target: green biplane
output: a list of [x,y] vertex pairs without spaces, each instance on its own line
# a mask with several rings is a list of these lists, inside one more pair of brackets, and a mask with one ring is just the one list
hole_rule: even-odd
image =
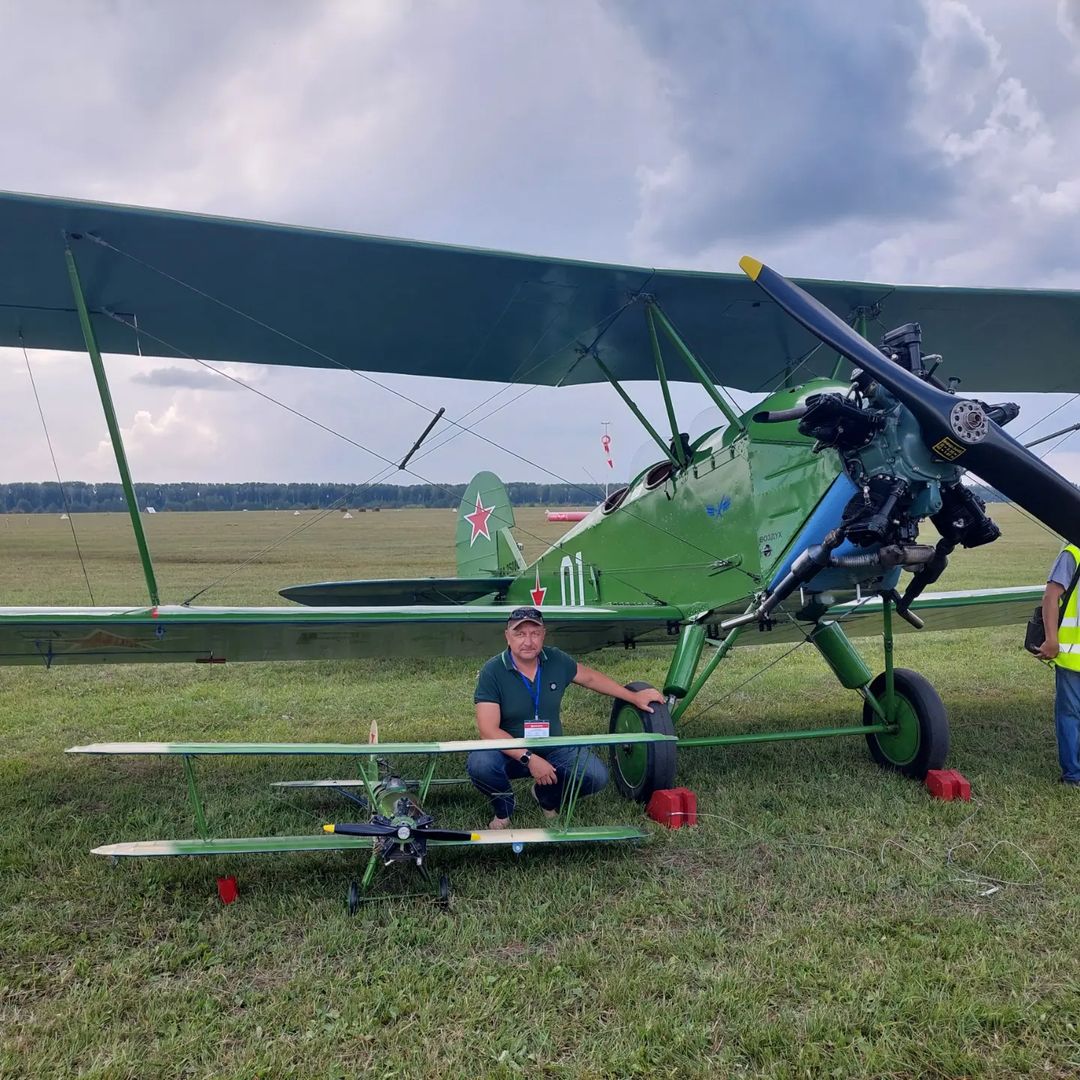
[[[532,844],[601,843],[645,840],[647,834],[632,826],[573,826],[573,819],[584,773],[575,759],[592,746],[616,745],[645,749],[676,741],[674,736],[641,732],[560,737],[418,743],[378,743],[376,725],[367,744],[306,743],[183,743],[143,742],[94,744],[69,748],[68,754],[180,756],[198,837],[189,839],[124,842],[96,847],[92,853],[113,858],[184,856],[225,856],[342,850],[368,850],[368,858],[361,878],[350,883],[348,897],[349,913],[354,913],[380,865],[408,864],[430,881],[426,863],[429,846],[510,846],[516,855]],[[320,834],[255,837],[222,837],[212,835],[196,780],[193,761],[199,757],[223,755],[344,756],[359,759],[359,780],[282,781],[274,787],[329,789],[339,792],[365,812],[366,821],[326,824]],[[475,750],[546,749],[569,746],[578,750],[564,786],[556,824],[546,828],[467,830],[440,828],[423,806],[433,783],[437,759],[446,754],[465,754]],[[391,771],[385,758],[397,756],[426,756],[427,764],[421,780],[411,784]],[[451,890],[445,873],[438,883],[438,899],[448,904]],[[361,787],[366,796],[358,798],[349,791]]]
[[[818,730],[717,734],[679,741],[685,747],[844,735],[865,737],[874,761],[917,778],[943,763],[949,746],[945,706],[925,678],[892,664],[895,633],[1022,622],[1041,594],[1041,586],[928,593],[956,546],[975,547],[995,540],[999,531],[963,478],[969,470],[1071,541],[1080,543],[1080,500],[1076,488],[1003,431],[1018,408],[960,396],[958,383],[1004,391],[1080,391],[1080,293],[1044,290],[935,288],[811,280],[796,285],[751,259],[740,276],[602,265],[162,211],[20,195],[0,195],[0,345],[87,351],[94,366],[144,567],[149,601],[123,608],[0,609],[0,663],[22,664],[253,660],[489,654],[510,604],[542,604],[552,638],[572,653],[666,641],[675,647],[663,687],[670,708],[643,715],[616,702],[611,731],[671,733],[732,646],[808,640],[862,704],[861,721]],[[324,582],[284,590],[304,606],[213,608],[162,605],[101,363],[101,352],[382,372],[556,386],[610,382],[657,448],[657,460],[526,567],[512,536],[513,514],[497,477],[481,473],[467,491],[458,522],[458,579]],[[674,782],[674,755],[629,742],[612,750],[615,780],[622,794],[640,799]],[[683,432],[669,392],[672,380],[697,382],[725,420],[709,431]],[[643,378],[659,382],[669,431],[661,435],[623,385]],[[873,676],[849,637],[881,632],[886,666]],[[768,391],[756,409],[738,412],[720,388]],[[935,546],[917,542],[919,526],[929,518],[941,536]],[[873,326],[891,326],[877,347],[867,340]],[[942,355],[923,355],[922,336]]]

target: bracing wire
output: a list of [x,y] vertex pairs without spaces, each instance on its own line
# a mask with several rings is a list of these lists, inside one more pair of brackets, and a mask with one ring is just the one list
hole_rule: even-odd
[[[229,381],[254,393],[261,398],[310,423],[329,434],[336,436],[356,448],[382,461],[389,471],[398,471],[397,462],[270,395],[246,382],[188,353],[175,344],[150,332],[144,327],[139,327],[119,314],[109,312],[109,317],[122,325],[219,375]],[[715,560],[721,558],[717,554],[655,523],[630,512],[624,511],[629,517]],[[580,486],[502,446],[496,442],[483,436],[477,436],[484,441],[510,454],[573,487]],[[447,486],[429,479],[411,468],[405,468],[405,472],[415,477],[420,481],[448,494],[456,496]],[[623,584],[637,592],[651,602],[656,602],[657,598],[639,586],[623,579],[618,579]],[[542,544],[547,540],[522,529],[525,535]],[[757,580],[749,571],[737,568],[753,580]],[[376,481],[372,479],[366,482],[366,487]],[[554,546],[562,550],[561,545],[557,541]],[[195,595],[201,595],[208,590],[204,589]],[[457,427],[463,426],[454,422]]]
[[[434,410],[401,391],[387,385],[365,372],[352,368],[319,349],[214,296],[152,264],[100,238],[89,235],[88,239],[212,303],[307,351],[334,366],[354,375],[426,412],[434,414]],[[467,426],[451,417],[446,417],[446,422],[462,431],[571,487],[582,490],[581,485],[562,476],[550,469],[477,431],[475,425]],[[588,354],[622,315],[637,302],[640,290],[615,309],[592,324],[587,330],[596,332],[593,340],[583,351],[582,355]],[[720,556],[653,522],[634,514],[624,507],[623,514],[714,559]],[[113,312],[106,312],[110,317],[133,330],[137,334],[145,335],[186,357],[196,360],[192,355]],[[523,370],[524,360],[514,372],[514,378],[523,377],[542,365],[548,356]],[[233,379],[240,385],[251,387],[242,381]],[[315,425],[331,431],[313,419]],[[287,406],[282,406],[297,414],[301,415]],[[549,356],[560,352],[564,345]],[[754,576],[742,570],[749,578]],[[387,460],[369,450],[375,456]]]
[[59,469],[40,398],[36,385],[26,345],[20,331],[19,338],[30,381],[60,492],[65,514],[69,524],[80,565],[89,594],[91,606],[95,604],[94,597],[85,562],[78,539],[74,520]]

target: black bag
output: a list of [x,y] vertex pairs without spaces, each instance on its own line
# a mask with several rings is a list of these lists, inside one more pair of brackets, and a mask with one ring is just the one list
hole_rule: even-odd
[[[1036,656],[1045,641],[1045,628],[1042,616],[1042,607],[1040,603],[1029,618],[1025,626],[1024,648]],[[1080,565],[1079,563],[1070,583],[1060,602],[1058,618],[1058,624],[1060,628],[1067,606],[1080,578]]]

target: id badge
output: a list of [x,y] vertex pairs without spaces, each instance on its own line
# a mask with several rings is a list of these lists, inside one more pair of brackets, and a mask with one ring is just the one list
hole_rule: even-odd
[[524,738],[548,738],[550,733],[550,724],[546,721],[535,720],[525,722],[524,727]]

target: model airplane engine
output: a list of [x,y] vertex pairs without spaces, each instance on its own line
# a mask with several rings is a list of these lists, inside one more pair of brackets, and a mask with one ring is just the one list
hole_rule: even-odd
[[407,785],[401,778],[390,775],[376,784],[370,806],[371,818],[367,823],[340,823],[324,826],[325,831],[348,835],[372,837],[377,852],[385,864],[402,860],[413,863],[423,872],[428,840],[462,841],[472,839],[472,832],[435,828],[433,815],[428,814],[410,793]]
[[[810,584],[819,571],[838,568],[852,571],[863,585],[895,579],[897,567],[914,573],[902,598],[889,588],[899,613],[913,620],[907,610],[911,602],[946,569],[948,556],[956,546],[975,547],[997,540],[1001,530],[985,512],[985,502],[961,484],[963,469],[930,450],[915,415],[867,372],[856,369],[848,393],[829,392],[809,396],[800,407],[780,413],[759,413],[756,418],[767,422],[798,419],[799,433],[815,439],[814,453],[833,448],[839,453],[845,473],[856,489],[843,510],[839,524],[822,541],[802,552],[756,613],[765,624],[771,611],[797,588]],[[883,335],[881,351],[898,366],[941,390],[947,389],[932,375],[942,357],[922,355],[920,325],[910,322]],[[1014,403],[978,404],[982,410],[972,410],[973,422],[1005,424],[1020,412]],[[929,517],[942,537],[936,546],[917,543],[920,522]],[[862,551],[836,551],[845,541]]]

